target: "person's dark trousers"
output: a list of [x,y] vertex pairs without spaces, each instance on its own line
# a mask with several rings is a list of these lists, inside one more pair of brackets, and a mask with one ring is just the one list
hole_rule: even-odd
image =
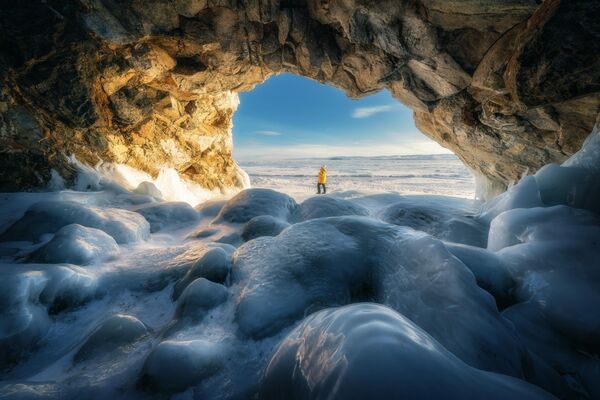
[[321,194],[321,187],[323,190],[323,194],[326,194],[326,188],[325,184],[319,183],[317,184],[318,194]]

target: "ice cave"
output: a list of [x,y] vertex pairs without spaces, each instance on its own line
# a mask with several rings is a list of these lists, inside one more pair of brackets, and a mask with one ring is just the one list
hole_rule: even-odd
[[[0,3],[0,399],[219,399],[223,400],[468,399],[600,399],[600,17],[600,3],[592,0],[31,0]],[[456,155],[477,177],[478,202],[444,196],[346,192],[298,199],[283,191],[253,186],[233,155],[232,122],[241,96],[274,75],[294,74],[341,89],[351,99],[385,91],[411,110],[418,130]]]

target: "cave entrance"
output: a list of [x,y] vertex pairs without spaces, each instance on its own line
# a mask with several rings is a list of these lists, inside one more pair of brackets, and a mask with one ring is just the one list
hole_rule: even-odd
[[393,98],[387,90],[358,99],[351,99],[341,90],[298,75],[283,74],[272,77],[251,91],[240,94],[240,105],[234,116],[233,140],[234,157],[250,177],[252,186],[269,188],[285,192],[300,199],[314,194],[316,189],[316,175],[321,165],[327,165],[329,193],[355,191],[368,193],[394,191],[406,194],[437,194],[473,198],[475,190],[474,176],[453,153],[422,134],[415,126],[411,110]]

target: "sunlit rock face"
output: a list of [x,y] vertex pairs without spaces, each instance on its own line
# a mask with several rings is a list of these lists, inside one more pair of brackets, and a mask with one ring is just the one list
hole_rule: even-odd
[[172,1],[52,0],[45,2],[13,2],[0,9],[0,74],[3,82],[0,93],[0,189],[13,190],[38,186],[49,180],[52,168],[66,179],[73,175],[65,156],[72,155],[91,165],[101,161],[123,163],[155,175],[162,166],[173,167],[182,175],[212,189],[240,186],[244,183],[232,155],[231,120],[238,103],[237,93],[249,90],[275,73],[291,72],[339,87],[354,98],[387,88],[400,101],[414,110],[417,125],[424,133],[456,153],[468,165],[498,188],[549,162],[561,162],[577,150],[592,127],[600,105],[600,27],[597,17],[600,4],[591,1],[525,0],[338,0],[218,0]]

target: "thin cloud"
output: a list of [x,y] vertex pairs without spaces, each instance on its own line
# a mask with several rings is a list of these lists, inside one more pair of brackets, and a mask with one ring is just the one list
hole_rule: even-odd
[[380,105],[382,106],[364,107],[359,107],[353,110],[352,117],[355,118],[367,118],[379,113],[388,112],[393,110],[395,108],[391,105]]
[[255,132],[257,134],[263,136],[280,136],[283,134],[280,132],[268,130],[264,130]]

